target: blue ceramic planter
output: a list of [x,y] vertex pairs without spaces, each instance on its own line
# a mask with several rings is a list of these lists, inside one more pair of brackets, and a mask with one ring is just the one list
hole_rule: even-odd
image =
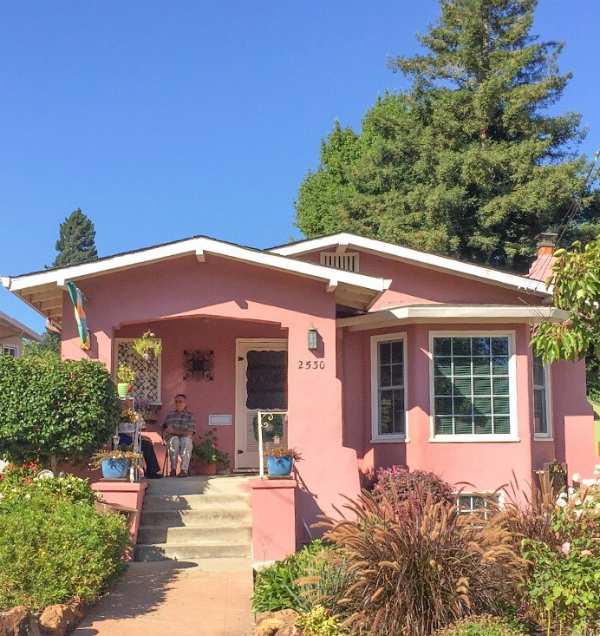
[[104,479],[122,479],[127,477],[129,466],[129,461],[123,458],[121,459],[103,459],[101,463],[102,474]]
[[285,457],[277,458],[272,455],[269,455],[267,461],[267,471],[269,476],[278,477],[289,476],[291,472],[293,457]]

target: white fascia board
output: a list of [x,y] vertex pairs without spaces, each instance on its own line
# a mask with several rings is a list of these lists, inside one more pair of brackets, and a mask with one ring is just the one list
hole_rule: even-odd
[[338,319],[337,327],[348,327],[352,330],[364,330],[390,326],[404,322],[459,321],[504,322],[515,321],[540,322],[546,320],[554,322],[561,322],[568,319],[568,313],[553,307],[543,306],[434,306],[429,305],[421,307],[415,306],[380,309],[363,315],[348,318]]
[[205,253],[211,253],[216,255],[324,281],[329,285],[343,283],[380,293],[386,290],[392,284],[390,280],[335,270],[323,266],[305,262],[270,253],[253,250],[203,237],[198,237],[171,244],[160,246],[68,267],[16,277],[2,277],[2,284],[13,292],[51,284],[63,287],[66,281],[92,277],[137,266],[156,262],[190,254],[203,258]]
[[445,271],[466,277],[521,290],[544,296],[552,296],[552,287],[547,288],[544,282],[512,274],[490,269],[485,267],[415,250],[378,240],[345,233],[304,241],[273,249],[271,252],[286,256],[297,256],[317,250],[331,248],[340,244],[344,244],[376,254],[391,257],[406,262],[410,262],[428,268]]

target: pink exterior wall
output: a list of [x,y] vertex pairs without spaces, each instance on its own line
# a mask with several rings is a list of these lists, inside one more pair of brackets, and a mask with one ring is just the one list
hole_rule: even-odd
[[[540,304],[541,299],[524,291],[515,291],[495,285],[488,284],[449,274],[437,272],[433,270],[375,255],[350,248],[348,252],[358,252],[360,256],[360,273],[371,276],[392,279],[391,287],[374,304],[373,309],[399,305],[423,303],[461,304],[506,304],[533,305]],[[303,260],[318,263],[320,257],[318,252],[301,256]]]
[[[288,379],[289,443],[306,457],[296,465],[299,485],[296,495],[298,534],[300,542],[307,539],[303,524],[315,522],[317,514],[334,512],[332,506],[341,504],[340,493],[353,496],[359,488],[356,453],[342,446],[342,417],[341,384],[337,376],[335,295],[326,291],[323,283],[209,255],[202,264],[194,257],[186,257],[80,281],[78,285],[89,300],[86,304],[88,325],[92,333],[91,350],[86,353],[80,349],[72,310],[65,296],[62,356],[69,358],[99,359],[111,369],[113,365],[112,339],[117,330],[131,324],[139,325],[142,331],[151,323],[157,335],[161,335],[162,323],[155,322],[164,320],[167,338],[179,346],[188,339],[200,343],[206,341],[200,332],[188,331],[191,317],[224,318],[240,321],[240,333],[248,329],[246,323],[270,324],[272,328],[285,330],[288,336]],[[218,401],[217,393],[229,401],[227,386],[219,385],[214,391],[207,385],[198,389],[190,405],[204,417],[210,408],[201,403],[209,400],[211,410]],[[165,376],[163,413],[172,394],[184,388],[174,372]],[[312,324],[319,332],[320,348],[313,352],[307,350],[307,331]],[[323,368],[306,370],[299,362],[324,361]],[[215,378],[226,371],[225,363],[216,358]],[[166,368],[170,354],[165,346],[163,353]],[[213,333],[220,334],[220,322]],[[181,372],[180,359],[175,366]],[[330,465],[337,468],[330,474]]]
[[252,529],[253,557],[254,561],[280,560],[296,551],[295,493],[298,483],[294,480],[266,480],[256,479],[250,481],[253,523]]
[[92,489],[101,494],[101,498],[104,503],[111,504],[116,504],[136,511],[131,524],[130,529],[132,539],[135,544],[140,523],[140,519],[147,482],[132,483],[124,482],[117,482],[101,481],[96,483],[91,484]]
[[[534,470],[541,469],[545,461],[568,461],[570,473],[577,472],[589,476],[596,461],[593,442],[593,417],[585,396],[585,363],[564,363],[554,366],[552,374],[552,392],[554,416],[554,441],[534,441],[531,366],[531,350],[529,346],[529,326],[524,324],[467,326],[413,324],[401,328],[362,332],[345,332],[343,339],[343,355],[346,362],[344,373],[344,442],[356,450],[360,468],[364,472],[376,467],[398,464],[437,473],[453,484],[466,481],[472,484],[464,490],[495,490],[516,478],[522,489],[532,482]],[[429,331],[472,331],[476,329],[483,331],[515,331],[518,442],[431,442]],[[408,442],[371,442],[371,412],[370,339],[372,335],[396,333],[406,332],[406,397]],[[565,428],[568,441],[565,446]]]

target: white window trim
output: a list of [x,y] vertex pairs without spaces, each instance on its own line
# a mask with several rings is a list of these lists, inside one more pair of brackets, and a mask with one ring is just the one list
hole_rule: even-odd
[[14,351],[14,356],[12,357],[20,357],[20,348],[18,345],[14,344],[2,344],[3,355],[6,349],[9,349]]
[[[430,399],[430,443],[453,443],[476,442],[489,443],[520,442],[518,435],[518,420],[517,397],[515,336],[515,330],[498,331],[494,330],[471,330],[459,331],[454,330],[450,331],[429,331],[429,377]],[[478,337],[478,336],[501,337],[508,337],[509,351],[509,360],[508,364],[509,374],[509,412],[510,434],[473,434],[445,435],[435,434],[435,402],[434,379],[434,357],[433,340],[437,337]]]
[[535,403],[534,399],[535,393],[535,386],[533,376],[533,363],[534,354],[532,349],[530,358],[531,370],[531,395],[532,423],[532,429],[534,432],[534,441],[554,441],[553,434],[553,422],[552,399],[551,397],[552,387],[551,365],[547,364],[543,364],[545,388],[545,402],[547,429],[547,433],[535,433]]
[[[409,443],[408,432],[408,410],[407,406],[408,402],[407,367],[407,337],[406,332],[394,332],[370,337],[371,386],[371,443],[396,443],[400,442],[405,443]],[[403,374],[405,425],[405,435],[393,434],[379,434],[379,403],[378,398],[379,394],[378,361],[378,343],[389,341],[402,341],[403,345]]]
[[[121,342],[132,342],[138,338],[120,338],[113,338],[113,373],[112,373],[115,383],[117,380],[118,356],[118,344]],[[149,403],[154,406],[162,406],[162,356],[158,356],[158,397],[157,401]]]

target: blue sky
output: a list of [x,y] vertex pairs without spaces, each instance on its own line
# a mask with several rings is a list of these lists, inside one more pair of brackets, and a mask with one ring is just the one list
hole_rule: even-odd
[[[405,87],[402,77],[386,69],[386,56],[417,52],[416,31],[424,32],[439,11],[436,0],[306,0],[186,1],[129,0],[125,2],[90,0],[83,2],[8,0],[0,4],[0,275],[16,275],[40,269],[54,261],[59,224],[78,206],[94,221],[101,256],[200,234],[263,248],[301,236],[293,226],[293,201],[307,169],[317,166],[320,139],[328,134],[335,118],[356,128],[379,93]],[[600,19],[596,0],[540,0],[534,32],[546,40],[567,40],[567,46],[560,60],[561,70],[575,73],[557,110],[579,110],[590,131],[582,149],[590,156],[600,147],[600,72],[595,47]],[[41,332],[44,320],[4,289],[0,289],[0,309]]]

